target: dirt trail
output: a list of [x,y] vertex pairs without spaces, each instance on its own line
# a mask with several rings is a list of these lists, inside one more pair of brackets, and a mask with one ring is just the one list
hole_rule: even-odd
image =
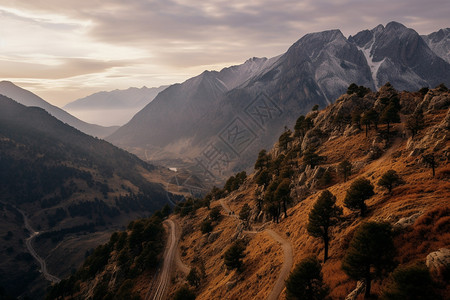
[[[177,246],[175,262],[178,268],[185,274],[189,274],[191,268],[182,261],[178,247]],[[175,227],[174,227],[176,234],[175,232],[177,242],[177,244],[181,237],[181,228],[179,224],[176,220],[172,220],[175,225]]]
[[31,226],[27,217],[23,211],[17,208],[16,208],[22,215],[24,220],[24,224],[26,228],[30,233],[30,238],[29,236],[26,240],[26,246],[31,255],[32,255],[39,264],[41,269],[41,273],[42,273],[45,279],[53,283],[57,283],[61,281],[61,279],[49,273],[47,269],[46,261],[39,256],[35,250],[32,245],[33,240],[39,235],[39,232],[34,231],[34,230]]
[[[158,272],[159,274],[155,292],[153,292],[153,281],[149,291],[146,296],[146,300],[147,299],[161,300],[165,298],[170,281],[170,271],[174,260],[178,242],[176,234],[175,223],[169,219],[164,221],[168,226],[169,235],[164,255],[163,265]],[[153,295],[153,298],[150,297]]]
[[[272,229],[265,229],[261,231],[254,231],[256,230],[248,231],[243,231],[243,233],[252,234],[257,234],[265,231],[277,242],[282,245],[283,253],[283,264],[279,275],[272,290],[267,299],[270,300],[277,300],[279,297],[285,286],[285,281],[289,275],[291,269],[293,264],[293,249],[291,243],[282,237]],[[223,199],[220,199],[219,201],[224,210],[228,213],[227,214],[236,218],[236,215],[230,215],[231,211]]]
[[290,242],[282,238],[279,234],[274,231],[270,229],[264,230],[274,239],[281,244],[283,249],[284,259],[282,267],[279,275],[274,287],[272,291],[267,299],[270,300],[277,300],[279,297],[285,286],[285,282],[290,273],[293,263],[293,250],[292,246]]

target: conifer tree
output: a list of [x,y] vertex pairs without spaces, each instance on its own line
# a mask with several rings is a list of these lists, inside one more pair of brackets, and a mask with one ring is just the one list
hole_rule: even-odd
[[294,269],[286,281],[286,289],[287,299],[297,299],[320,300],[326,299],[330,290],[323,281],[321,266],[316,257],[308,257],[300,262]]
[[374,195],[374,188],[368,179],[362,178],[358,178],[352,183],[350,187],[347,191],[344,201],[344,206],[352,210],[360,210],[361,216],[365,217],[367,207],[365,201]]
[[342,268],[347,275],[356,280],[364,279],[366,286],[365,295],[365,299],[369,298],[371,289],[371,283],[373,279],[382,277],[383,273],[391,270],[394,266],[395,247],[393,242],[391,226],[387,223],[367,222],[361,225],[356,231],[345,256],[342,262]]
[[324,243],[324,263],[328,258],[328,250],[329,242],[331,238],[330,231],[331,227],[335,226],[339,221],[342,214],[342,208],[336,206],[336,197],[332,193],[327,190],[323,191],[314,205],[313,208],[309,214],[309,220],[307,226],[307,230],[310,235],[314,237],[321,238]]

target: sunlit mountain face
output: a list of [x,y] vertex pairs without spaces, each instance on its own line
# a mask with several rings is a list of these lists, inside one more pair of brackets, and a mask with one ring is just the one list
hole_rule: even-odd
[[446,299],[449,288],[449,142],[450,32],[448,20],[450,7],[438,1],[336,1],[330,4],[319,1],[145,1],[0,1],[0,15],[0,300],[21,299],[363,299]]

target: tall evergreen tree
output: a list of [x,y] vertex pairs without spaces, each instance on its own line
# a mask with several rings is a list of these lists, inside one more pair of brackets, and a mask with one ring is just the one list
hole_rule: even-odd
[[394,266],[395,247],[393,242],[391,226],[387,223],[367,222],[359,226],[355,233],[345,256],[342,262],[342,268],[347,275],[356,280],[364,279],[366,286],[365,295],[365,299],[369,298],[371,289],[371,285],[372,279],[381,277],[385,271],[390,271]]
[[379,180],[378,183],[379,186],[384,188],[388,190],[389,193],[391,193],[393,188],[403,183],[405,183],[404,182],[395,170],[387,170],[382,176]]
[[338,171],[342,174],[344,178],[344,182],[346,182],[349,176],[351,175],[352,165],[348,160],[343,160],[338,166]]
[[420,300],[438,300],[442,298],[434,291],[436,285],[431,278],[429,271],[425,264],[421,263],[416,263],[416,264],[405,266],[401,266],[395,269],[393,273],[391,274],[389,282],[384,289],[382,297],[383,300],[395,300],[399,299]]
[[224,262],[228,269],[236,269],[241,272],[242,264],[242,260],[245,256],[244,252],[245,250],[245,246],[241,240],[238,240],[233,243],[224,254]]
[[347,191],[344,201],[344,206],[352,210],[360,210],[361,216],[365,217],[367,207],[365,201],[374,195],[374,188],[368,179],[362,178],[358,178],[352,183],[350,187]]
[[409,116],[406,121],[406,128],[411,131],[412,137],[414,137],[420,130],[424,128],[425,123],[424,122],[424,118],[423,111],[419,110]]
[[278,201],[282,203],[284,212],[285,214],[285,218],[287,218],[288,217],[287,212],[287,204],[291,201],[290,192],[290,180],[286,178],[284,178],[278,186],[275,192],[275,197]]
[[323,191],[314,205],[313,208],[309,214],[309,220],[307,226],[307,230],[309,234],[315,237],[323,239],[324,245],[324,263],[328,258],[328,252],[329,242],[331,238],[330,229],[338,223],[342,214],[342,208],[336,206],[336,198],[329,190]]
[[398,113],[398,109],[395,104],[394,102],[390,102],[387,106],[383,111],[380,117],[380,121],[386,124],[387,124],[387,138],[389,139],[390,128],[390,124],[400,122],[400,117]]
[[329,291],[329,289],[323,281],[321,266],[316,257],[310,257],[301,261],[294,269],[286,281],[286,289],[287,299],[295,299],[322,300],[327,298]]

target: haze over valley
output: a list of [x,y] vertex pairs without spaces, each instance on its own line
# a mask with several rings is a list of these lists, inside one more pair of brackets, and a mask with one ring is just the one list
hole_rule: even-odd
[[49,0],[36,2],[0,1],[0,290],[0,299],[350,299],[448,299],[450,292],[450,53],[449,5],[436,1],[424,3],[375,1],[363,4],[357,1],[317,2],[310,1],[270,3],[266,1],[241,2],[124,2],[112,0],[88,3]]

